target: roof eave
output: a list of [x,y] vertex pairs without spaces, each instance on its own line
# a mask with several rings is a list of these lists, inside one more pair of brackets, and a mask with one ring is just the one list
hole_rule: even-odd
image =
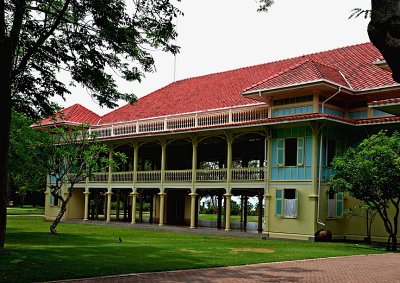
[[310,81],[294,84],[292,84],[287,86],[283,86],[272,88],[270,88],[255,90],[246,91],[241,93],[244,96],[248,96],[265,94],[269,94],[281,92],[285,91],[290,90],[300,89],[316,85],[325,85],[336,88],[341,88],[342,91],[347,92],[350,94],[354,94],[354,90],[350,88],[325,79],[322,79],[318,80]]

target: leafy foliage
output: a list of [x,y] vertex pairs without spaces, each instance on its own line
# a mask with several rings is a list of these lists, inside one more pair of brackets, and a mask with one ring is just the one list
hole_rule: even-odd
[[[57,109],[57,105],[51,102],[51,97],[68,95],[67,84],[79,83],[88,90],[93,98],[103,105],[110,107],[116,106],[115,100],[124,99],[132,103],[136,99],[133,93],[123,93],[118,90],[113,73],[128,81],[140,81],[145,72],[154,71],[154,59],[148,50],[159,49],[175,54],[179,49],[173,42],[177,35],[173,21],[181,12],[168,0],[135,0],[131,1],[113,0],[0,0],[0,126],[0,250],[4,248],[6,225],[6,207],[7,201],[6,192],[8,185],[7,169],[11,114],[12,108],[33,118],[38,118],[52,115]],[[65,71],[71,75],[72,81],[64,81],[59,75],[59,71]]]
[[[90,178],[94,173],[104,171],[110,166],[117,168],[119,164],[124,163],[127,157],[121,153],[114,153],[114,158],[110,159],[108,154],[109,152],[107,145],[99,143],[95,135],[90,134],[85,124],[77,128],[58,128],[53,131],[54,138],[54,142],[51,148],[47,167],[50,180],[49,184],[50,192],[55,199],[61,202],[60,212],[51,226],[49,230],[53,233],[57,233],[55,229],[65,213],[67,204],[72,197],[72,192],[75,185],[80,182],[84,182],[86,178]],[[61,193],[64,187],[67,191],[67,196],[63,197]]]
[[364,15],[365,20],[366,19],[370,17],[371,15],[371,10],[365,10],[360,8],[356,8],[352,10],[352,14],[349,17],[349,19],[354,18],[352,17],[356,18],[362,15]]
[[11,188],[12,191],[17,191],[21,194],[31,191],[43,190],[45,187],[45,183],[47,171],[47,162],[48,146],[51,140],[48,132],[34,130],[29,126],[34,122],[23,114],[13,111],[12,116],[10,138],[9,161],[9,170],[8,174]]
[[[332,176],[330,183],[331,187],[336,191],[349,191],[352,196],[364,202],[369,209],[376,210],[384,222],[385,228],[389,236],[388,242],[388,249],[396,250],[398,226],[398,219],[400,207],[400,184],[398,181],[400,177],[400,134],[396,132],[389,136],[383,130],[377,134],[370,137],[361,142],[357,147],[348,149],[343,156],[336,157],[332,164],[337,173]],[[389,211],[390,207],[394,209],[393,217]],[[389,245],[392,240],[391,247]]]
[[5,11],[4,11],[6,30],[11,38],[16,21],[20,20],[19,34],[11,76],[13,104],[15,108],[32,116],[52,114],[56,106],[48,100],[55,95],[63,96],[69,92],[65,84],[57,75],[62,70],[69,72],[74,82],[81,84],[91,91],[91,96],[101,104],[113,108],[117,99],[124,99],[130,102],[136,101],[133,93],[120,93],[113,77],[114,72],[127,81],[140,81],[145,72],[154,72],[154,60],[149,50],[156,48],[174,54],[178,52],[178,47],[172,43],[177,35],[173,21],[181,13],[170,1],[162,0],[133,1],[128,3],[122,0],[55,0],[21,1],[5,1]]
[[258,9],[258,12],[267,12],[270,7],[274,4],[274,1],[272,0],[259,0],[260,5]]

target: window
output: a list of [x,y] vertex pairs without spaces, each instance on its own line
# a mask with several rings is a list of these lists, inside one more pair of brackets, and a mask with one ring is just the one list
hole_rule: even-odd
[[277,216],[282,215],[286,218],[296,218],[297,216],[298,204],[298,194],[296,189],[277,189],[276,192],[276,214]]
[[288,138],[290,139],[285,139],[285,166],[296,166],[297,164],[297,138]]
[[277,166],[304,166],[304,151],[305,145],[304,138],[290,138],[286,139],[277,139]]
[[332,164],[333,159],[336,155],[336,140],[331,139],[327,139],[326,156],[326,165],[327,167],[331,167],[331,162]]
[[335,218],[335,194],[333,190],[329,190],[328,193],[328,218]]
[[340,192],[336,194],[335,193],[333,190],[329,190],[328,193],[328,218],[342,218],[343,216],[343,194],[344,193]]

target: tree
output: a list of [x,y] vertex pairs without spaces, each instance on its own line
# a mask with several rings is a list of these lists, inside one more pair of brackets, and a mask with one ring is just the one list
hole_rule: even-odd
[[330,179],[330,186],[336,191],[348,191],[355,198],[362,201],[372,210],[376,210],[378,214],[381,218],[388,236],[387,249],[393,251],[397,250],[397,239],[400,205],[400,134],[396,132],[389,136],[383,130],[377,134],[371,136],[363,141],[354,148],[349,148],[342,156],[334,158],[332,165],[336,172]]
[[[68,203],[72,197],[73,193],[73,189],[76,184],[84,181],[92,176],[94,172],[105,171],[108,166],[117,167],[118,164],[125,162],[126,156],[120,153],[114,153],[114,157],[111,161],[108,156],[109,149],[105,144],[101,144],[97,141],[96,137],[90,134],[85,124],[75,129],[65,128],[57,129],[54,133],[54,142],[50,149],[47,169],[50,180],[49,187],[51,195],[61,204],[60,211],[50,227],[52,233],[57,234],[56,228],[63,216],[67,208]],[[67,193],[66,197],[62,195],[62,188],[66,188]]]
[[114,101],[122,98],[132,102],[136,97],[132,94],[126,94],[119,91],[112,75],[115,73],[129,81],[139,81],[145,72],[154,71],[154,61],[148,50],[156,48],[175,54],[179,49],[173,42],[177,35],[173,21],[181,12],[168,0],[134,0],[128,3],[122,0],[0,0],[0,143],[0,251],[4,248],[6,220],[8,156],[11,113],[12,107],[32,117],[48,116],[56,111],[56,105],[50,102],[50,98],[57,95],[62,96],[69,93],[64,82],[59,79],[58,75],[61,70],[69,72],[74,82],[82,85],[91,91],[91,95],[102,105],[115,106]]
[[[394,81],[400,83],[400,0],[371,0],[371,10],[364,10],[359,8],[353,9],[354,13],[350,17],[364,14],[366,18],[369,16],[371,17],[368,27],[368,34],[371,41],[381,53],[386,61],[391,70]],[[260,5],[258,11],[267,11],[273,5],[274,1],[272,0],[259,0]]]
[[366,225],[366,239],[367,243],[371,243],[372,227],[372,225],[378,212],[378,211],[364,203],[363,205],[358,205],[352,208],[350,208],[345,211],[345,215],[346,215],[350,217],[359,217],[363,219],[365,219]]
[[47,162],[46,145],[48,145],[50,141],[50,136],[48,132],[34,130],[30,126],[32,125],[33,121],[25,116],[24,114],[13,111],[12,114],[9,156],[9,169],[8,174],[11,191],[19,192],[23,202],[24,195],[25,195],[30,191],[39,191],[44,189],[47,171]]

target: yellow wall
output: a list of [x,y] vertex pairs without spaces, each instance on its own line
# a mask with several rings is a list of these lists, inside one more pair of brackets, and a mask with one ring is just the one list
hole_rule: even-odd
[[[318,227],[323,228],[331,231],[334,239],[343,239],[345,234],[345,224],[346,226],[345,216],[342,217],[328,218],[328,195],[327,193],[329,189],[329,187],[325,186],[321,188],[320,199],[320,219],[324,224],[325,222],[325,226],[320,226]],[[343,204],[346,205],[346,198],[344,198]],[[335,212],[336,210],[336,205],[335,207]],[[345,207],[344,210],[346,209]]]
[[[352,217],[346,217],[346,239],[362,240],[366,235],[366,220],[363,218],[354,216]],[[382,221],[380,216],[376,215],[375,219],[372,226],[372,230],[371,237],[373,241],[387,241],[388,235],[384,227],[383,221]],[[348,197],[345,208],[347,209],[355,206],[360,204],[360,202],[352,197]],[[393,219],[394,209],[390,209],[389,212],[390,217]],[[398,239],[400,239],[400,235],[398,235]],[[400,219],[399,221],[399,228],[400,226]]]
[[286,218],[283,216],[276,216],[276,188],[271,188],[269,192],[271,196],[269,203],[270,203],[269,214],[269,237],[286,238],[309,240],[314,236],[315,230],[314,224],[315,222],[315,210],[316,202],[315,198],[309,198],[313,191],[312,188],[299,188],[295,185],[291,185],[284,188],[293,188],[297,189],[298,195],[298,209],[297,218]]
[[84,217],[84,189],[73,189],[72,197],[69,202],[67,206],[66,217],[68,219],[83,219]]

